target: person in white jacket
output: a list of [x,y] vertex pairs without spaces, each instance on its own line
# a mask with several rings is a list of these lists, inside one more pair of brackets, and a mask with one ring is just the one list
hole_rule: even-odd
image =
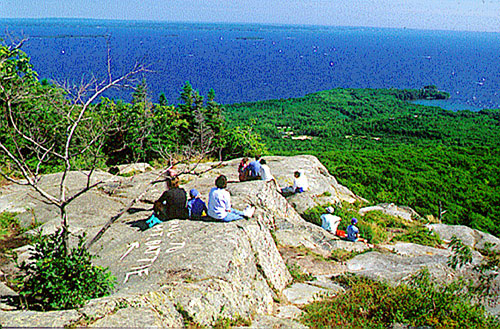
[[320,216],[322,222],[321,227],[326,230],[333,234],[336,234],[337,228],[341,220],[341,217],[333,215],[334,211],[333,207],[330,206],[325,209],[327,213]]
[[208,208],[207,214],[212,218],[218,221],[227,222],[253,217],[252,216],[256,208],[252,206],[247,206],[242,212],[231,207],[231,198],[229,193],[226,189],[227,185],[227,179],[225,175],[221,175],[215,180],[216,187],[212,188],[209,193]]

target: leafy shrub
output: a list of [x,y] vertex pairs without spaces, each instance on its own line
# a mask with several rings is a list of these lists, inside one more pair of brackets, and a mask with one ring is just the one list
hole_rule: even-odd
[[321,226],[321,215],[325,214],[326,213],[325,208],[330,205],[325,205],[321,206],[316,206],[312,208],[307,209],[304,213],[303,216],[305,220],[316,225]]
[[220,316],[215,322],[213,326],[214,329],[230,329],[234,327],[247,327],[251,325],[251,321],[242,317],[238,315],[236,317],[232,318],[228,318]]
[[442,243],[438,235],[434,232],[430,230],[423,226],[413,226],[409,228],[407,233],[397,236],[392,240],[398,241],[409,242],[417,244],[430,246],[435,247]]
[[299,265],[294,264],[290,265],[286,264],[288,265],[286,265],[295,283],[296,282],[302,282],[311,281],[315,280],[315,277],[309,274],[303,272]]
[[395,287],[366,278],[349,275],[336,278],[339,283],[350,286],[350,290],[343,294],[333,297],[327,297],[320,301],[314,302],[306,306],[301,321],[311,328],[347,327],[352,328],[386,328],[394,323],[408,324],[412,326],[431,326],[435,328],[500,328],[498,321],[493,318],[487,316],[483,307],[472,303],[470,297],[464,291],[464,282],[459,281],[446,286],[438,286],[431,277],[428,270],[424,269],[409,280],[407,284],[402,284]]
[[[479,250],[484,257],[480,263],[472,266],[472,270],[476,277],[473,279],[463,279],[468,282],[468,288],[469,293],[479,300],[488,301],[490,302],[495,301],[498,296],[499,290],[498,286],[495,282],[497,279],[500,267],[500,252],[490,249],[493,245],[487,242],[484,246],[484,249]],[[461,240],[454,235],[451,240],[448,246],[452,251],[452,253],[448,258],[447,265],[454,269],[459,268],[468,264],[471,264],[473,260],[471,248],[463,243]]]
[[26,298],[30,308],[49,310],[69,309],[82,306],[86,300],[101,297],[110,293],[114,285],[115,278],[105,269],[92,265],[92,259],[96,257],[90,254],[84,246],[85,242],[85,235],[78,236],[78,244],[66,255],[63,240],[63,231],[61,230],[50,235],[44,236],[40,233],[33,238],[33,248],[30,258],[19,266],[24,275],[20,280],[20,295]]
[[19,223],[15,213],[7,212],[1,212],[0,215],[0,239],[5,236],[11,234],[11,233],[19,228]]

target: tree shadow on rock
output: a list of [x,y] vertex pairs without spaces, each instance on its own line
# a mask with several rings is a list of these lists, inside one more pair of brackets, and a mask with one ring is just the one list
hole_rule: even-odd
[[150,211],[153,209],[151,208],[142,208],[132,207],[126,211],[128,212],[126,213],[133,214],[134,214],[138,212]]
[[144,231],[150,228],[148,224],[145,222],[150,218],[148,217],[146,218],[125,223],[131,227],[136,228],[137,228],[141,231]]

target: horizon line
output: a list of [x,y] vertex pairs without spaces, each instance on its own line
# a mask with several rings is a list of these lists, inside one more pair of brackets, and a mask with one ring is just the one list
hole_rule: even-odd
[[285,27],[302,27],[325,28],[352,28],[361,29],[365,28],[370,29],[390,29],[397,30],[420,31],[451,32],[489,33],[500,33],[500,31],[469,30],[447,29],[434,29],[411,27],[401,27],[379,26],[357,25],[358,26],[340,25],[312,24],[297,23],[293,24],[292,23],[248,22],[206,21],[177,21],[165,20],[143,19],[124,19],[110,18],[66,17],[0,17],[0,21],[5,20],[39,20],[43,21],[58,20],[65,20],[69,21],[73,20],[86,21],[100,21],[125,22],[148,23],[188,24],[215,25],[215,24],[238,25],[276,26]]

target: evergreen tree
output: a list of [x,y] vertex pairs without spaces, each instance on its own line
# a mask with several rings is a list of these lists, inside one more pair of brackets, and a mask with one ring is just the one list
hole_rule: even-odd
[[147,83],[145,79],[143,78],[140,83],[137,84],[132,95],[133,99],[132,100],[132,104],[143,103],[150,103],[149,93]]
[[159,105],[162,106],[168,106],[168,101],[164,93],[162,92],[159,96]]

